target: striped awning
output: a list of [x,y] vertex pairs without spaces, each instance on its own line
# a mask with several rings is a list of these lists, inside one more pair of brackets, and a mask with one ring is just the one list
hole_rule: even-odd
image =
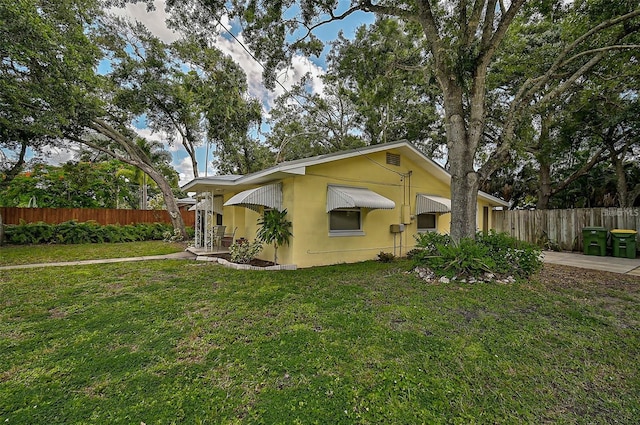
[[223,215],[223,200],[222,196],[213,196],[213,202],[211,202],[211,198],[207,198],[203,199],[198,202],[193,206],[189,208],[189,211],[193,211],[197,210],[202,211],[211,211],[218,214]]
[[282,187],[281,183],[277,183],[246,190],[235,195],[226,202],[225,201],[224,206],[236,205],[248,208],[253,210],[258,211],[261,206],[282,211]]
[[431,213],[447,213],[451,212],[451,201],[450,199],[438,196],[418,194],[416,201],[416,214]]
[[380,209],[395,209],[395,202],[376,193],[366,188],[335,186],[329,185],[327,192],[327,212],[337,209],[344,208],[357,208]]

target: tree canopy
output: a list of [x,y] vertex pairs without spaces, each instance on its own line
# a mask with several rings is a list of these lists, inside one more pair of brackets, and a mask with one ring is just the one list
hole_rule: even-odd
[[21,171],[28,147],[36,151],[47,145],[58,143],[64,132],[72,130],[96,109],[96,101],[85,95],[98,83],[94,70],[101,55],[100,48],[88,38],[85,29],[93,25],[97,3],[92,0],[63,0],[56,2],[43,2],[35,0],[16,1],[2,0],[0,4],[0,54],[2,58],[0,65],[0,148],[18,153],[15,163],[3,162],[5,175],[0,184],[11,179]]
[[[152,129],[163,133],[166,143],[173,143],[175,133],[191,157],[197,173],[194,150],[205,138],[216,143],[227,143],[247,138],[248,127],[261,118],[258,103],[246,95],[246,79],[243,73],[229,58],[198,40],[190,39],[167,45],[154,37],[140,25],[130,24],[107,15],[103,9],[105,2],[89,0],[66,0],[58,2],[31,0],[16,2],[0,0],[0,33],[7,42],[0,47],[3,57],[0,69],[0,148],[17,150],[18,154],[14,164],[1,171],[5,184],[18,175],[23,165],[27,147],[37,151],[39,146],[80,144],[138,168],[153,180],[162,194],[174,226],[186,237],[186,232],[173,192],[171,177],[155,159],[148,142],[136,133],[135,121],[146,118]],[[98,63],[109,60],[109,71],[98,73]]]

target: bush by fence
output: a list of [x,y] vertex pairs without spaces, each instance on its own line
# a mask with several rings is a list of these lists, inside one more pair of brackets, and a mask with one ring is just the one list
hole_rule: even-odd
[[[136,210],[114,209],[68,208],[32,208],[0,207],[0,211],[4,224],[19,224],[23,221],[29,223],[35,223],[42,222],[52,224],[57,224],[71,221],[75,221],[79,223],[91,221],[103,225],[116,224],[125,225],[143,223],[172,223],[167,210]],[[195,211],[180,211],[186,226],[195,226]]]
[[15,225],[5,225],[5,237],[6,243],[23,245],[30,244],[69,244],[92,243],[127,242],[150,240],[162,240],[173,233],[171,225],[164,223],[143,223],[123,226],[110,224],[103,226],[95,222],[81,222],[70,221],[58,224],[36,223],[23,223]]

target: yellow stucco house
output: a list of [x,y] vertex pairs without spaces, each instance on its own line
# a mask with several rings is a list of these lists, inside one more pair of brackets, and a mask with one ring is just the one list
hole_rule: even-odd
[[[407,141],[399,141],[282,163],[262,171],[246,175],[231,175],[197,178],[186,184],[182,190],[195,193],[198,200],[196,218],[196,248],[207,250],[209,231],[217,225],[224,225],[229,233],[235,230],[235,238],[254,239],[258,229],[257,222],[266,209],[287,210],[293,233],[289,246],[278,248],[278,259],[280,264],[294,264],[300,267],[356,262],[375,258],[382,251],[402,256],[415,245],[414,235],[419,232],[434,231],[448,234],[450,227],[450,174]],[[487,230],[493,227],[491,211],[493,207],[506,206],[506,202],[480,191],[478,198],[478,229]],[[273,259],[273,247],[265,247],[259,258]]]

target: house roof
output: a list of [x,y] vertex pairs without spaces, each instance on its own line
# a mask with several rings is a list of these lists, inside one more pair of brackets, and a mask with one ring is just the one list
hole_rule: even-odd
[[[451,183],[451,175],[441,166],[428,157],[416,147],[406,140],[367,146],[360,148],[290,161],[283,162],[272,167],[257,172],[244,175],[226,175],[197,178],[182,186],[183,190],[190,192],[197,192],[212,191],[217,194],[222,194],[251,188],[266,183],[272,182],[295,175],[305,175],[307,167],[340,160],[356,157],[393,149],[399,152],[419,165],[436,178],[447,184]],[[479,191],[478,196],[496,205],[507,206],[506,202],[489,194]]]
[[185,198],[177,199],[177,202],[178,206],[194,205],[196,204],[196,200],[194,198],[188,197],[189,198]]

